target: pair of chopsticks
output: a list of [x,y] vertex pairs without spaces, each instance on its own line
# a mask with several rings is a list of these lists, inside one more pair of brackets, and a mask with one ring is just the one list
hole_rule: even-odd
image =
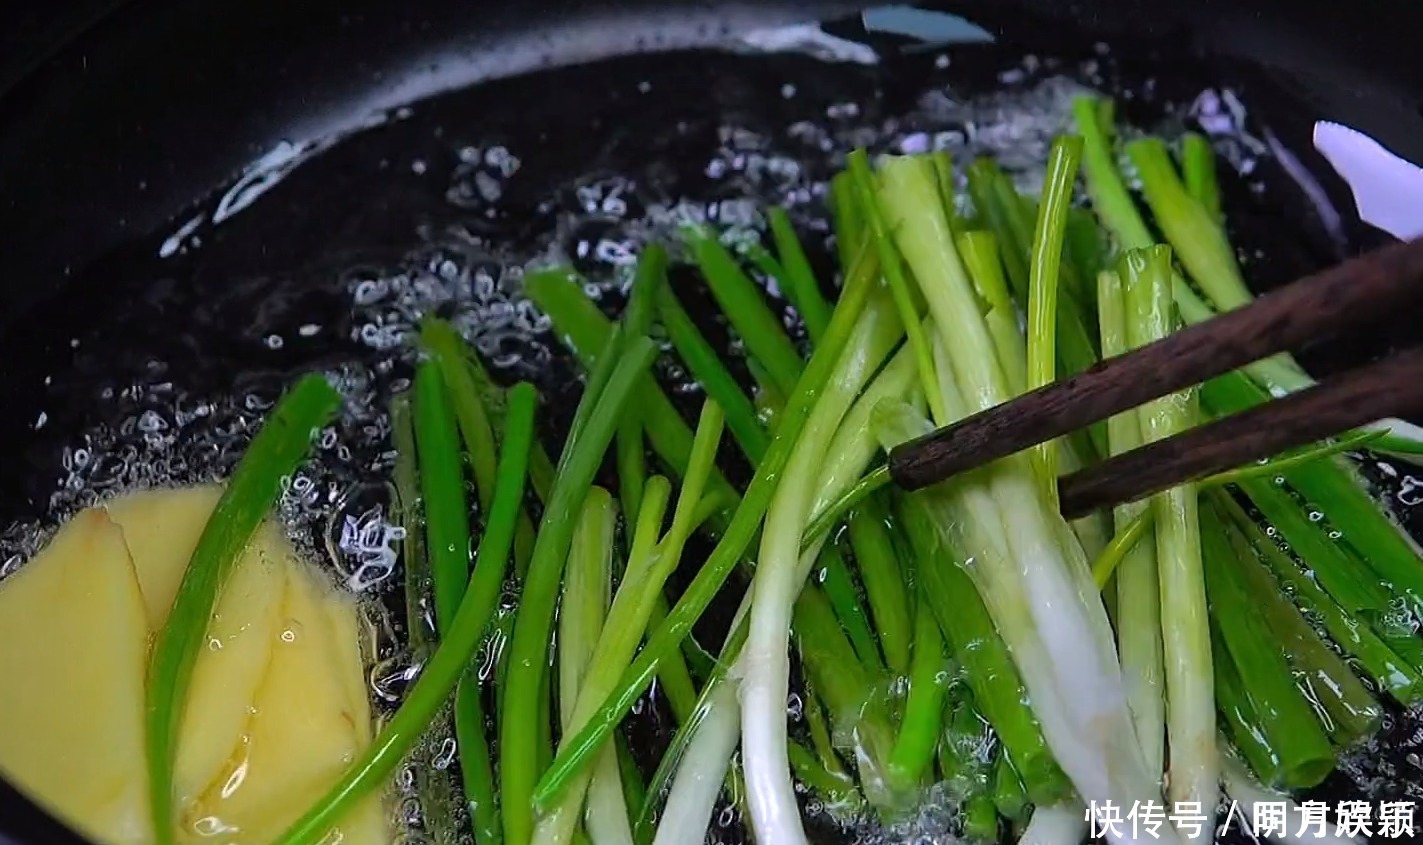
[[[1084,427],[1173,392],[1179,391],[1272,355],[1382,319],[1423,299],[1423,239],[1389,245],[1272,291],[1246,306],[1220,315],[936,431],[900,445],[889,454],[890,476],[903,489],[918,489]],[[1058,480],[1062,514],[1073,519],[1107,506],[1130,501],[1325,438],[1380,419],[1423,412],[1423,347],[1414,347],[1291,395],[1122,454]]]

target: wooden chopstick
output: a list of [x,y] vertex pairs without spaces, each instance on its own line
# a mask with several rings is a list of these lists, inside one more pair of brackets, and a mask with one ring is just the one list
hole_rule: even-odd
[[1384,417],[1423,412],[1423,347],[1413,347],[1383,360],[1290,395],[1133,450],[1059,479],[1059,492],[1062,514],[1072,520],[1102,507],[1133,501],[1174,486],[1302,446]]
[[[1081,428],[1164,395],[1178,391],[1253,362],[1350,328],[1380,320],[1423,295],[1423,239],[1390,245],[1272,291],[1247,306],[1226,313],[1125,354],[1101,362],[1075,376],[1054,383],[898,446],[888,456],[892,479],[904,489],[918,489]],[[1162,472],[1153,483],[1176,483],[1205,466],[1198,463],[1181,467],[1188,475],[1171,478]]]

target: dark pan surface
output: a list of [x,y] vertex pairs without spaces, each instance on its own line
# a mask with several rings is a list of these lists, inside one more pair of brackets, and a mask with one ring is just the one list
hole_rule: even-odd
[[[1022,72],[1024,54],[1039,56],[1035,74],[1097,67],[1107,90],[1132,93],[1123,116],[1146,126],[1175,121],[1204,87],[1231,87],[1249,107],[1255,137],[1269,133],[1313,168],[1343,217],[1341,228],[1327,227],[1275,159],[1263,158],[1252,177],[1227,180],[1227,205],[1252,278],[1265,288],[1325,264],[1379,236],[1353,220],[1345,196],[1308,149],[1308,127],[1317,116],[1335,116],[1373,132],[1402,153],[1408,146],[1367,124],[1380,113],[1358,104],[1377,95],[1397,112],[1413,92],[1407,65],[1379,87],[1322,106],[1314,100],[1337,79],[1303,97],[1299,76],[1279,70],[1304,42],[1278,27],[1276,58],[1265,65],[1236,56],[1202,62],[1184,18],[1099,53],[1094,32],[1130,28],[1131,4],[1102,4],[1081,22],[1092,30],[1065,38],[1062,21],[1024,16],[1000,46],[956,48],[950,69],[936,67],[934,52],[903,56],[875,69],[787,56],[738,57],[704,52],[629,57],[574,70],[544,70],[395,110],[411,93],[432,90],[363,75],[388,57],[374,54],[346,90],[303,104],[303,75],[340,58],[381,17],[354,15],[308,57],[274,34],[238,70],[255,81],[283,66],[291,84],[236,92],[231,100],[172,90],[150,102],[115,102],[90,149],[63,147],[40,163],[23,155],[55,128],[41,120],[91,109],[107,81],[48,100],[36,82],[14,88],[0,119],[0,183],[0,230],[21,233],[20,273],[5,280],[9,306],[0,318],[0,388],[8,399],[0,430],[7,448],[0,498],[4,519],[40,519],[49,511],[58,480],[72,473],[76,436],[157,411],[232,395],[268,396],[295,371],[373,357],[362,327],[380,310],[351,308],[360,282],[439,273],[448,261],[469,278],[482,266],[492,278],[552,247],[576,257],[579,244],[624,238],[623,223],[590,219],[574,186],[615,174],[635,181],[631,203],[652,206],[682,197],[705,203],[750,195],[780,202],[786,185],[708,176],[707,163],[723,156],[723,127],[744,127],[794,152],[797,122],[824,123],[832,106],[858,105],[842,122],[880,128],[868,137],[887,141],[886,123],[915,112],[920,93],[948,82],[964,93],[1002,88],[1004,72]],[[653,48],[720,37],[721,21],[746,21],[696,5],[691,33],[657,21],[577,54],[553,36],[510,41],[506,65],[462,64],[463,81],[594,55]],[[242,166],[282,146],[361,125],[374,103],[392,107],[383,122],[305,160],[236,214],[211,225]],[[1363,756],[1353,778],[1337,774],[1324,791],[1331,801],[1365,787],[1371,798],[1419,798],[1414,722],[1404,719],[1386,737],[1387,753]],[[513,358],[504,375],[536,378],[553,395],[577,393],[568,364],[549,335],[509,332],[490,339],[485,351]],[[1417,330],[1403,321],[1388,330],[1306,351],[1305,361],[1318,375],[1365,359]],[[462,149],[504,146],[524,162],[492,202],[481,198],[474,172],[499,165],[461,161]],[[210,130],[200,140],[142,128],[144,108],[199,114]],[[405,360],[363,374],[377,398],[409,376]],[[327,480],[339,486],[381,459],[374,448],[351,456]],[[0,829],[34,842],[32,821],[3,808]],[[830,162],[806,153],[806,184],[826,176]],[[1337,65],[1346,84],[1370,73],[1363,59]],[[202,475],[223,465],[195,458],[172,473]],[[155,407],[152,386],[167,381],[182,395]],[[447,8],[425,32],[469,24]],[[493,318],[467,302],[445,307],[469,319]],[[616,276],[605,261],[582,263],[595,279]],[[209,217],[176,242],[169,239],[201,210]],[[182,4],[154,4],[159,13],[184,21]],[[813,235],[816,216],[806,211],[799,222]],[[185,56],[201,66],[205,59],[194,43]],[[655,743],[658,725],[650,716],[643,728]],[[846,836],[822,825],[825,842]],[[111,26],[145,29],[143,18]]]

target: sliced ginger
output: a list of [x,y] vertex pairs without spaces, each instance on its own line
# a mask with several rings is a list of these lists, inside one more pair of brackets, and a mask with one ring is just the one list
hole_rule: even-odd
[[[44,678],[43,682],[0,692],[0,767],[99,842],[132,845],[152,842],[144,762],[143,685],[151,633],[164,623],[194,548],[222,490],[209,486],[135,493],[84,512],[65,526],[47,548],[0,588],[0,676]],[[360,637],[360,615],[353,600],[332,589],[312,566],[302,561],[276,522],[261,525],[224,587],[197,661],[180,732],[175,770],[181,840],[224,845],[264,845],[316,800],[372,738]],[[382,845],[390,839],[380,796],[370,797],[341,822],[342,845]],[[60,747],[70,749],[63,771],[53,762]],[[54,667],[76,668],[56,680]]]
[[222,494],[221,485],[209,484],[182,488],[159,488],[136,492],[113,499],[104,505],[111,519],[120,525],[135,565],[144,597],[150,630],[158,631],[166,620],[189,561],[207,521]]
[[264,523],[236,565],[220,597],[207,633],[208,643],[194,664],[193,677],[180,729],[174,779],[179,810],[198,798],[219,776],[248,730],[253,702],[270,668],[286,587],[286,575],[292,564],[290,548],[278,525]]
[[214,782],[200,804],[209,819],[205,827],[237,828],[230,840],[259,845],[273,837],[316,799],[354,757],[358,749],[353,715],[350,711],[346,688],[336,674],[329,622],[323,606],[325,586],[317,583],[305,567],[290,567],[269,669],[257,694],[245,744],[229,764],[225,775]]
[[143,598],[121,529],[101,510],[90,509],[73,518],[27,566],[0,585],[0,719],[0,767],[10,779],[68,821],[94,842],[137,845],[154,840],[147,803],[148,777],[144,761],[143,696],[148,637]]

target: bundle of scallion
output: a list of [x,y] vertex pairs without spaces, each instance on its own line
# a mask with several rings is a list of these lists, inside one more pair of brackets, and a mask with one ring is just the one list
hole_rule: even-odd
[[[1250,298],[1225,233],[1210,148],[1197,136],[1183,138],[1180,174],[1164,142],[1149,138],[1114,147],[1107,102],[1081,99],[1076,133],[1054,143],[1040,197],[1024,197],[991,160],[969,163],[964,197],[947,154],[851,159],[831,190],[840,284],[822,284],[784,209],[767,211],[772,246],[737,256],[704,226],[644,248],[625,311],[613,322],[565,267],[529,271],[524,287],[588,374],[580,405],[553,462],[533,440],[534,388],[499,388],[447,323],[427,321],[413,403],[401,398],[392,416],[401,502],[413,542],[405,548],[413,618],[429,579],[436,625],[428,663],[400,710],[338,788],[280,840],[280,845],[312,845],[339,811],[379,783],[452,697],[459,761],[476,843],[702,843],[721,794],[740,805],[762,842],[805,842],[799,800],[807,790],[842,814],[894,822],[934,793],[954,803],[963,835],[988,842],[1007,832],[1036,843],[1079,842],[1093,807],[1173,806],[1174,823],[1151,838],[1209,842],[1222,782],[1242,802],[1320,783],[1342,751],[1379,728],[1384,695],[1408,706],[1423,696],[1423,648],[1414,632],[1423,601],[1423,560],[1339,453],[1373,444],[1410,450],[1407,427],[1345,437],[1070,524],[1059,515],[1057,476],[1309,383],[1293,360],[1279,357],[912,495],[883,489],[883,469],[865,474],[881,450],[1159,337]],[[668,281],[674,254],[696,270],[743,346],[755,391],[738,381]],[[679,729],[654,772],[639,771],[620,726],[655,678]],[[693,429],[649,368],[662,335],[706,396]],[[711,660],[689,634],[738,569],[746,586],[719,654]],[[748,268],[774,281],[800,316],[806,339],[795,340]],[[725,430],[754,473],[740,490],[717,463]],[[483,526],[471,576],[469,476]],[[716,543],[705,560],[690,560],[688,541],[702,531]],[[493,672],[470,672],[484,642],[497,659]],[[1140,205],[1118,164],[1120,151],[1141,183]],[[680,567],[692,576],[674,596],[668,579]],[[792,731],[786,703],[794,688],[801,718]],[[1087,203],[1073,207],[1080,169]]]

